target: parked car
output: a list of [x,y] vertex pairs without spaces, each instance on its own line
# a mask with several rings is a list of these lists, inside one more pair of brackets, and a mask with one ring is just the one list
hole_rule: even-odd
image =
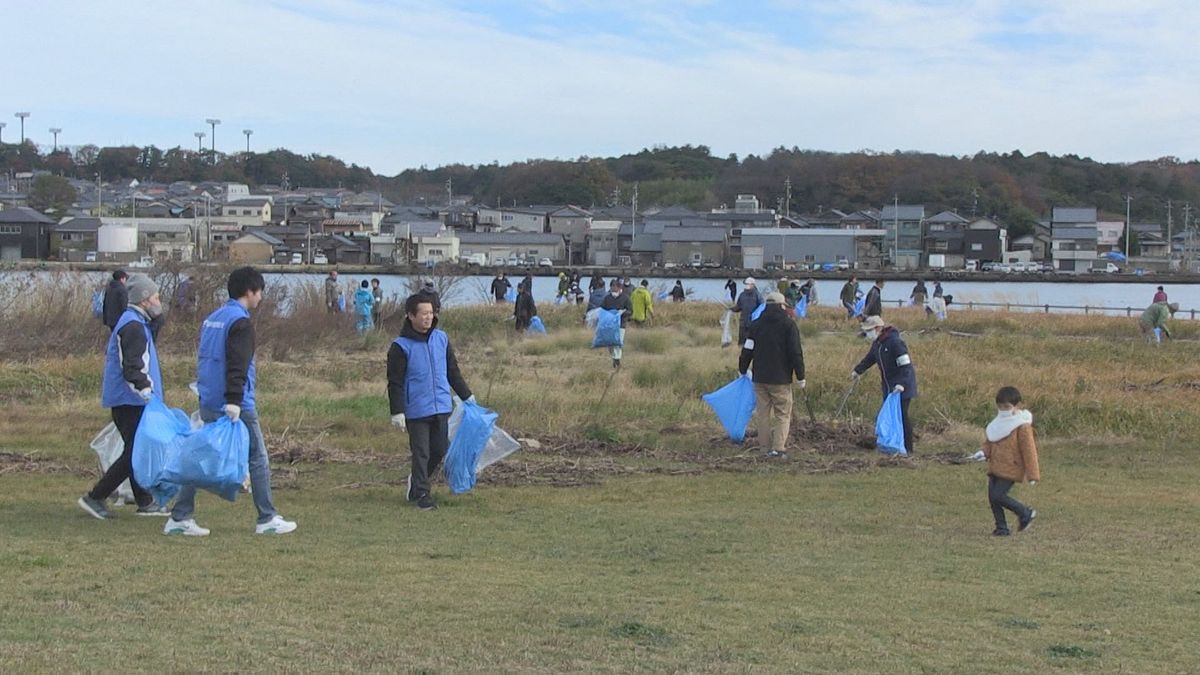
[[850,268],[850,264],[848,260],[842,259],[837,262],[837,269],[841,271],[848,271]]
[[1120,273],[1120,268],[1115,264],[1111,262],[1105,262],[1102,264],[1094,263],[1092,267],[1089,272],[1096,273],[1111,274]]
[[313,264],[320,265],[324,265],[328,264],[328,259],[326,255],[322,253],[318,253],[313,256]]
[[97,257],[97,253],[94,251],[90,251],[85,253],[85,262],[96,262]]
[[298,252],[292,252],[290,259],[290,264],[303,264],[303,254]]
[[539,267],[553,267],[553,262],[550,258],[544,257],[539,259],[538,264]]
[[139,260],[129,263],[128,267],[141,269],[154,267],[154,258],[147,256],[142,256]]

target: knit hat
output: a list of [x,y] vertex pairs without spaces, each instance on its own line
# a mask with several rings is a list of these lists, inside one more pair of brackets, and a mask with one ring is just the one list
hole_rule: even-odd
[[126,282],[126,287],[129,304],[134,305],[141,303],[158,293],[159,289],[155,283],[151,278],[144,274],[139,273],[129,277]]
[[785,298],[781,293],[777,292],[771,292],[766,295],[765,300],[765,304],[785,304]]
[[1179,303],[1169,303],[1168,308],[1171,314],[1173,314],[1179,311]]

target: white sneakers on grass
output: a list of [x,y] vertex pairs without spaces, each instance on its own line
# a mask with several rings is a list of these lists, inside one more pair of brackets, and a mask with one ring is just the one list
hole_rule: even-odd
[[288,521],[277,515],[276,515],[268,522],[256,525],[255,534],[274,534],[278,535],[290,533],[297,529],[297,524],[292,521]]
[[[210,530],[200,527],[193,518],[182,521],[177,521],[170,517],[162,530],[165,535],[177,535],[201,537],[209,535]],[[277,514],[269,521],[255,526],[255,534],[271,534],[278,535],[290,533],[296,530],[298,525],[294,522],[286,520]]]

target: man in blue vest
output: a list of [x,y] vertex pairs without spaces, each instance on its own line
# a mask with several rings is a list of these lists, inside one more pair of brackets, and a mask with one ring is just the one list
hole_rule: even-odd
[[445,332],[437,328],[436,308],[431,298],[419,293],[409,297],[405,304],[406,317],[401,333],[389,349],[387,370],[391,423],[397,429],[408,432],[411,457],[411,465],[406,498],[424,511],[437,508],[431,493],[431,480],[443,459],[449,446],[448,420],[453,408],[451,390],[464,401],[474,401],[473,396],[460,372],[455,355]]
[[[200,415],[206,423],[215,421],[224,415],[236,422],[240,419],[249,430],[249,474],[253,501],[258,514],[255,532],[259,534],[285,534],[296,530],[296,523],[284,519],[277,513],[272,501],[270,469],[266,447],[257,416],[255,394],[255,332],[249,313],[260,304],[265,284],[263,276],[251,267],[242,267],[230,273],[227,285],[230,300],[207,317],[202,324],[198,350],[197,383],[200,399]],[[196,489],[184,486],[180,491],[163,531],[168,535],[206,536],[210,530],[198,526],[193,517]]]
[[102,406],[110,408],[113,421],[124,441],[124,451],[89,492],[78,500],[78,505],[95,518],[105,520],[113,517],[104,502],[127,478],[130,482],[138,508],[138,515],[166,515],[166,511],[154,503],[153,497],[135,481],[132,471],[132,455],[135,435],[147,402],[153,397],[162,397],[163,384],[151,324],[152,320],[163,313],[157,286],[147,275],[137,274],[125,280],[123,290],[127,295],[128,303],[114,324],[107,346],[101,396]]

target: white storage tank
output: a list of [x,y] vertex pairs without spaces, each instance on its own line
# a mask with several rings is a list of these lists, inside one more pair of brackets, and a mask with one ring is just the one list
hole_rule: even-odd
[[97,251],[101,253],[132,253],[137,251],[138,231],[136,225],[128,224],[103,224],[98,229]]

